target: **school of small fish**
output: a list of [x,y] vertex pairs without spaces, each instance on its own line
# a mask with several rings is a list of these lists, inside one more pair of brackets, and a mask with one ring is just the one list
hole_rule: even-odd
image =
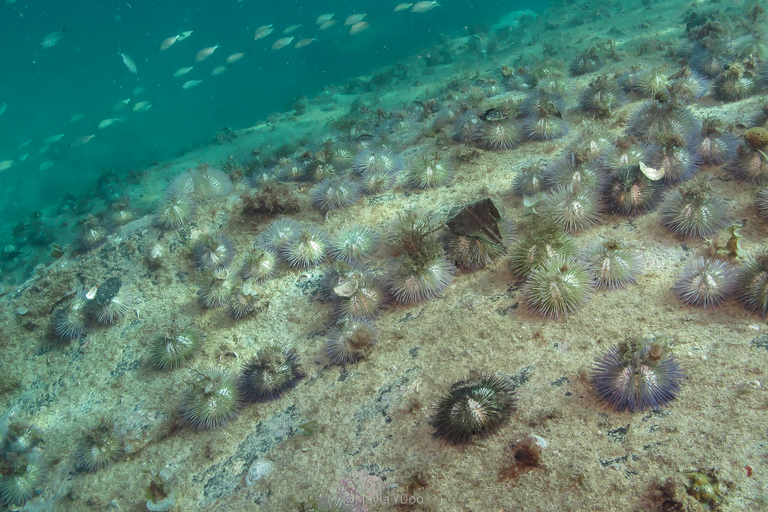
[[[296,23],[277,30],[273,24],[258,26],[253,33],[253,41],[261,41],[276,32],[280,36],[268,43],[266,49],[279,50],[290,47],[300,49],[314,43],[318,44],[322,39],[306,33],[311,30],[326,31],[339,24],[351,36],[359,34],[372,26],[368,13],[353,12],[345,17],[337,17],[335,13],[328,13],[317,16],[313,24]],[[113,117],[106,117],[90,129],[94,133],[79,134],[57,133],[41,138],[38,155],[46,154],[53,147],[77,148],[88,143],[95,137],[96,131],[100,131],[127,120],[126,114],[120,112],[136,113],[149,111],[153,105],[151,101],[135,99],[145,90],[142,86],[135,88],[131,97],[119,101],[109,111]],[[195,71],[195,66],[212,57],[219,47],[217,43],[200,49],[191,59],[191,65],[179,68],[171,73],[173,77],[182,77]],[[68,34],[66,27],[46,34],[40,41],[39,48],[47,51],[60,45],[65,45],[76,37]],[[168,52],[194,34],[192,30],[186,30],[160,40],[157,46],[157,52]],[[441,5],[436,1],[420,1],[415,3],[399,3],[394,7],[393,12],[409,11],[415,13],[425,13]],[[250,51],[239,51],[228,54],[224,63],[216,66],[209,72],[209,76],[218,76],[224,74],[231,66],[249,55]],[[117,54],[128,72],[139,77],[139,67],[134,59],[126,52],[119,50]],[[29,152],[25,152],[14,159],[0,160],[0,171],[5,171],[17,163],[27,159]],[[199,78],[193,78],[183,82],[180,87],[185,90],[191,89],[204,82]],[[76,127],[86,116],[82,113],[76,113],[69,118],[68,126]],[[37,167],[41,171],[51,168],[57,160],[45,160]],[[23,150],[32,143],[34,139],[27,139],[16,148],[17,153]],[[10,108],[8,103],[0,101],[0,117]],[[148,56],[137,61],[141,64],[152,58]],[[16,0],[5,0],[6,4],[14,4]]]

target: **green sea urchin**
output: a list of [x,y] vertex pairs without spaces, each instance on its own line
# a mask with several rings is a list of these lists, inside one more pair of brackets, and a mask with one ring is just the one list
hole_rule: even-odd
[[276,347],[269,347],[259,351],[257,356],[246,363],[239,378],[239,387],[245,400],[252,402],[264,402],[277,399],[297,385],[300,380],[304,378],[305,374],[300,364],[300,359],[294,350],[281,350]]
[[443,157],[442,159],[438,153],[434,153],[430,155],[421,155],[413,160],[408,166],[408,181],[412,187],[424,189],[429,188],[433,188],[445,185],[449,183],[453,174],[453,169]]
[[185,394],[182,401],[181,410],[184,417],[192,426],[201,429],[208,428],[217,428],[224,425],[237,417],[241,403],[241,395],[237,383],[236,376],[230,371],[220,367],[213,367],[198,373],[196,380]]
[[571,314],[577,311],[590,300],[592,293],[592,279],[585,266],[574,259],[557,256],[548,260],[531,272],[526,282],[523,294],[528,305],[531,309],[540,314],[552,318],[557,318]]
[[167,371],[176,369],[185,361],[192,357],[197,350],[201,347],[205,339],[205,334],[201,329],[189,324],[181,324],[183,325],[173,327],[166,332],[155,337],[150,345],[149,357],[152,363],[162,370]]
[[585,248],[581,258],[584,262],[588,271],[592,274],[595,287],[599,289],[606,289],[611,290],[621,288],[634,283],[639,272],[640,264],[636,254],[624,248],[622,244],[614,239],[603,242],[593,242]]
[[54,316],[54,329],[56,333],[61,339],[70,340],[78,339],[86,333],[88,324],[88,308],[90,301],[87,296],[88,291],[84,289],[78,289],[73,296],[65,306],[57,311]]
[[355,224],[343,227],[332,239],[330,253],[333,258],[348,264],[362,263],[372,255],[376,250],[378,246],[378,235],[373,229]]
[[326,235],[324,231],[316,227],[305,226],[300,229],[297,237],[287,241],[280,252],[283,258],[291,267],[306,268],[314,267],[320,264],[324,259],[328,249],[328,244]]
[[742,266],[737,275],[736,282],[736,286],[738,298],[747,309],[755,312],[763,318],[768,314],[768,250],[763,251],[750,257]]
[[76,467],[81,470],[94,472],[107,466],[118,460],[123,452],[123,446],[112,425],[105,420],[85,432],[84,436],[79,443],[75,451]]
[[323,180],[314,187],[311,192],[311,197],[313,206],[321,211],[326,212],[343,208],[351,205],[357,201],[360,196],[360,192],[358,184],[350,178],[341,177],[335,178],[327,178]]
[[667,191],[659,207],[659,211],[662,225],[674,233],[687,237],[693,237],[708,238],[727,225],[727,205],[722,198],[715,196],[711,188],[707,182],[701,181],[695,183],[685,184],[677,189]]
[[100,285],[92,302],[91,301],[92,313],[100,324],[113,324],[123,317],[132,307],[136,297],[130,285],[123,285],[122,280],[116,276],[108,279]]
[[352,321],[342,320],[332,330],[327,340],[326,349],[326,353],[332,364],[342,365],[350,363],[354,363],[366,357],[371,351],[376,343],[377,333],[372,324],[366,321]]
[[436,430],[434,436],[450,444],[459,445],[466,444],[477,437],[487,437],[497,432],[507,421],[515,408],[514,385],[506,378],[486,373],[473,373],[466,378],[454,383],[447,390],[447,394],[437,403],[433,424]]
[[684,302],[691,305],[706,308],[717,306],[726,300],[733,293],[734,281],[733,272],[729,264],[720,260],[702,257],[698,257],[689,262],[686,266],[673,287],[678,297]]
[[235,256],[235,249],[234,245],[230,239],[223,235],[201,235],[193,248],[192,257],[197,269],[207,269],[215,272],[227,268],[231,263]]
[[255,248],[246,258],[241,271],[242,278],[246,280],[253,279],[256,281],[263,281],[275,275],[277,267],[277,255],[273,250],[259,248]]

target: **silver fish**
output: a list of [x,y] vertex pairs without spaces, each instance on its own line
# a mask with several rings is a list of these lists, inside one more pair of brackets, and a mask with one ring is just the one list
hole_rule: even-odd
[[21,155],[16,159],[21,162],[22,162],[26,160],[29,156],[29,153],[25,153]]
[[297,24],[295,25],[291,25],[287,27],[283,30],[283,34],[289,34],[293,32],[299,28],[300,26],[301,28],[301,24]]
[[7,103],[0,103],[0,117],[6,111],[8,106]]
[[258,40],[263,38],[267,36],[272,33],[274,29],[272,25],[259,26],[254,33],[254,40]]
[[126,53],[120,52],[119,54],[122,58],[123,62],[128,70],[132,73],[136,74],[137,72],[137,67],[132,58],[128,55]]
[[174,35],[176,36],[169,37],[162,41],[158,48],[158,51],[163,51],[169,48],[179,40],[180,35]]
[[393,12],[398,12],[409,8],[413,6],[413,3],[400,3],[394,8]]
[[65,30],[66,29],[62,29],[62,30],[50,33],[44,37],[39,46],[44,49],[46,48],[50,48],[54,46],[60,42],[64,34]]
[[96,134],[91,134],[79,137],[78,137],[73,140],[70,145],[72,147],[76,147],[84,144],[90,141],[95,135]]
[[48,145],[53,144],[61,140],[64,136],[64,134],[55,134],[57,135],[52,135],[48,137],[47,137],[43,140],[43,144]]
[[369,24],[368,22],[364,21],[359,21],[351,26],[349,31],[349,35],[354,35],[359,33],[368,28]]
[[440,5],[437,1],[420,1],[415,3],[411,9],[411,12],[419,13],[423,13],[428,11]]
[[186,67],[180,68],[174,72],[174,77],[177,77],[185,75],[190,72],[193,68],[191,65],[190,67]]
[[18,151],[26,147],[31,143],[32,139],[27,139],[19,144],[16,148],[17,152]]
[[228,67],[225,65],[220,65],[213,69],[211,73],[211,76],[217,76],[222,74],[227,71]]
[[286,37],[277,40],[273,43],[272,48],[274,50],[280,49],[286,46],[292,42],[294,38],[295,37]]
[[199,51],[196,56],[194,60],[195,63],[200,62],[206,59],[212,55],[220,45],[216,44],[215,46],[205,48]]
[[360,14],[354,14],[347,17],[344,23],[344,26],[350,26],[355,24],[363,20],[367,14],[368,13],[364,13]]
[[182,85],[183,90],[184,89],[189,89],[196,86],[203,81],[201,80],[190,80],[186,82]]
[[135,104],[132,109],[133,112],[141,112],[146,111],[150,109],[152,105],[150,101],[142,101]]
[[234,53],[230,55],[226,58],[226,62],[230,64],[231,64],[240,60],[244,57],[245,53],[240,52],[238,53]]
[[325,30],[333,26],[337,23],[337,20],[328,20],[324,22],[318,27],[318,30]]
[[314,38],[306,38],[298,41],[294,46],[294,48],[301,48],[306,46],[317,40]]
[[6,160],[4,161],[0,161],[0,171],[2,171],[6,170],[11,167],[14,163],[14,160]]
[[49,160],[42,162],[39,167],[39,171],[44,171],[50,168],[55,164],[55,160]]
[[190,31],[186,31],[182,32],[178,35],[177,42],[180,42],[184,40],[190,36],[193,32],[192,30],[188,30]]
[[318,16],[315,23],[319,25],[324,23],[332,19],[335,15],[336,14],[325,14]]
[[104,129],[110,126],[116,122],[123,120],[119,118],[109,118],[102,120],[98,125],[98,129]]

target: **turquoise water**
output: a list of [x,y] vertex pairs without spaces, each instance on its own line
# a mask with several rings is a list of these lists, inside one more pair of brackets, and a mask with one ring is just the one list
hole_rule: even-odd
[[[31,213],[59,203],[63,195],[91,193],[100,174],[113,171],[118,177],[168,159],[209,140],[223,127],[235,129],[251,126],[274,112],[286,111],[299,95],[312,96],[323,89],[416,53],[438,42],[442,36],[463,36],[471,25],[489,23],[513,9],[544,8],[540,2],[466,2],[447,0],[429,13],[391,12],[397,2],[355,2],[321,1],[262,2],[254,0],[216,2],[142,1],[77,4],[20,0],[0,6],[0,30],[4,47],[0,102],[9,105],[0,118],[0,161],[13,160],[12,166],[0,174],[0,243],[7,245],[10,228]],[[302,24],[293,34],[297,39],[315,37],[319,40],[303,48],[270,49],[286,25]],[[367,12],[370,28],[352,37],[342,23],[345,17],[355,12]],[[218,44],[218,50],[183,77],[173,77],[174,70],[191,65],[198,50]],[[315,19],[324,13],[335,13],[339,23],[326,31],[318,31]],[[220,75],[211,77],[211,71],[237,51],[247,54]],[[161,52],[157,48],[164,39],[191,29],[193,35]],[[272,23],[275,33],[254,42],[254,29]],[[40,46],[47,34],[64,30],[59,42],[45,49]],[[124,52],[135,61],[137,73],[130,73],[118,52]],[[203,80],[198,86],[184,91],[181,85],[188,80]],[[151,102],[149,111],[131,111],[138,102]],[[97,128],[104,119],[119,119],[104,129]],[[61,139],[44,145],[46,138]],[[88,135],[95,135],[88,142],[80,143]]]

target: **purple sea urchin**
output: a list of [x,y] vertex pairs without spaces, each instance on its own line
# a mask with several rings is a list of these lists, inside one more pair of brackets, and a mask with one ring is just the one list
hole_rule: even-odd
[[234,245],[230,239],[223,235],[202,235],[198,240],[193,249],[192,256],[197,269],[206,269],[216,271],[227,268],[231,263],[235,256],[235,250]]
[[624,248],[620,242],[613,240],[602,242],[593,242],[585,248],[581,258],[592,275],[595,288],[612,290],[621,288],[634,283],[636,278],[640,271],[640,264],[636,254]]
[[175,326],[164,334],[159,335],[154,338],[150,345],[149,357],[151,362],[160,369],[164,371],[173,370],[177,368],[185,361],[192,357],[197,350],[201,347],[205,339],[205,335],[203,331],[193,325],[187,324],[179,326]]
[[360,196],[360,192],[359,187],[356,182],[349,178],[326,178],[313,188],[311,194],[313,206],[324,212],[340,209],[349,206],[357,201]]
[[630,410],[630,412],[641,411],[647,408],[657,408],[673,400],[679,391],[684,374],[678,362],[668,349],[658,344],[640,346],[635,342],[626,342],[611,349],[598,360],[591,372],[591,379],[599,397],[618,411]]
[[742,266],[738,272],[736,282],[736,287],[739,299],[746,308],[756,313],[764,318],[768,312],[768,251],[764,251],[755,255],[750,257]]
[[183,397],[181,408],[183,417],[194,427],[201,429],[208,429],[217,428],[224,425],[238,416],[241,403],[241,394],[237,384],[236,376],[228,370],[220,367],[212,367],[198,373],[197,379]]
[[733,290],[734,283],[733,272],[729,264],[720,260],[702,257],[698,257],[688,263],[677,280],[673,288],[680,300],[690,305],[701,307],[705,309],[719,305],[729,297]]
[[659,207],[659,211],[662,225],[672,232],[687,237],[694,237],[707,238],[726,226],[727,222],[727,205],[723,199],[716,196],[707,182],[702,181],[697,183],[685,184],[677,189],[667,191]]
[[476,373],[454,383],[448,388],[445,396],[437,403],[433,423],[435,430],[434,436],[449,444],[458,445],[467,444],[476,437],[483,438],[496,433],[507,421],[515,408],[514,385],[506,378],[486,373]]
[[257,356],[246,363],[239,378],[239,387],[245,400],[252,402],[264,402],[277,399],[296,386],[300,380],[306,376],[301,366],[299,356],[292,350],[281,351],[278,347],[269,347],[259,351]]
[[731,170],[736,177],[742,180],[755,184],[764,184],[768,182],[768,155],[761,149],[753,149],[745,145],[741,145],[738,149],[737,157],[731,166]]
[[[697,155],[687,147],[674,144],[662,146],[654,145],[648,152],[646,161],[652,168],[664,168],[664,183],[676,183],[690,179],[697,172],[699,161]],[[679,142],[685,144],[683,140]]]
[[377,333],[373,325],[366,321],[348,321],[342,320],[332,330],[327,340],[326,349],[326,353],[332,364],[342,365],[350,363],[354,363],[366,357],[371,351],[376,342]]
[[300,229],[297,237],[288,241],[281,250],[281,254],[284,259],[291,267],[308,268],[314,267],[321,263],[325,257],[328,244],[325,232],[320,229],[307,226]]
[[700,140],[696,142],[693,148],[696,153],[704,164],[709,165],[719,165],[731,160],[734,157],[737,145],[736,139],[728,133],[709,132],[703,134]]
[[651,211],[657,204],[659,197],[659,183],[651,180],[641,172],[639,165],[632,165],[621,168],[610,174],[603,190],[603,195],[611,210],[619,215],[639,215]]
[[79,338],[86,333],[88,324],[88,308],[90,300],[87,297],[88,290],[82,289],[78,289],[68,303],[62,308],[57,311],[54,316],[54,329],[56,333],[61,339],[70,340],[74,340]]
[[379,239],[377,233],[373,230],[367,227],[353,224],[342,228],[332,239],[330,253],[333,258],[349,264],[362,263],[367,259],[376,251]]
[[592,278],[584,265],[571,258],[557,256],[549,259],[540,266],[532,270],[526,282],[523,294],[529,308],[544,316],[556,318],[574,313],[590,300],[592,293]]

